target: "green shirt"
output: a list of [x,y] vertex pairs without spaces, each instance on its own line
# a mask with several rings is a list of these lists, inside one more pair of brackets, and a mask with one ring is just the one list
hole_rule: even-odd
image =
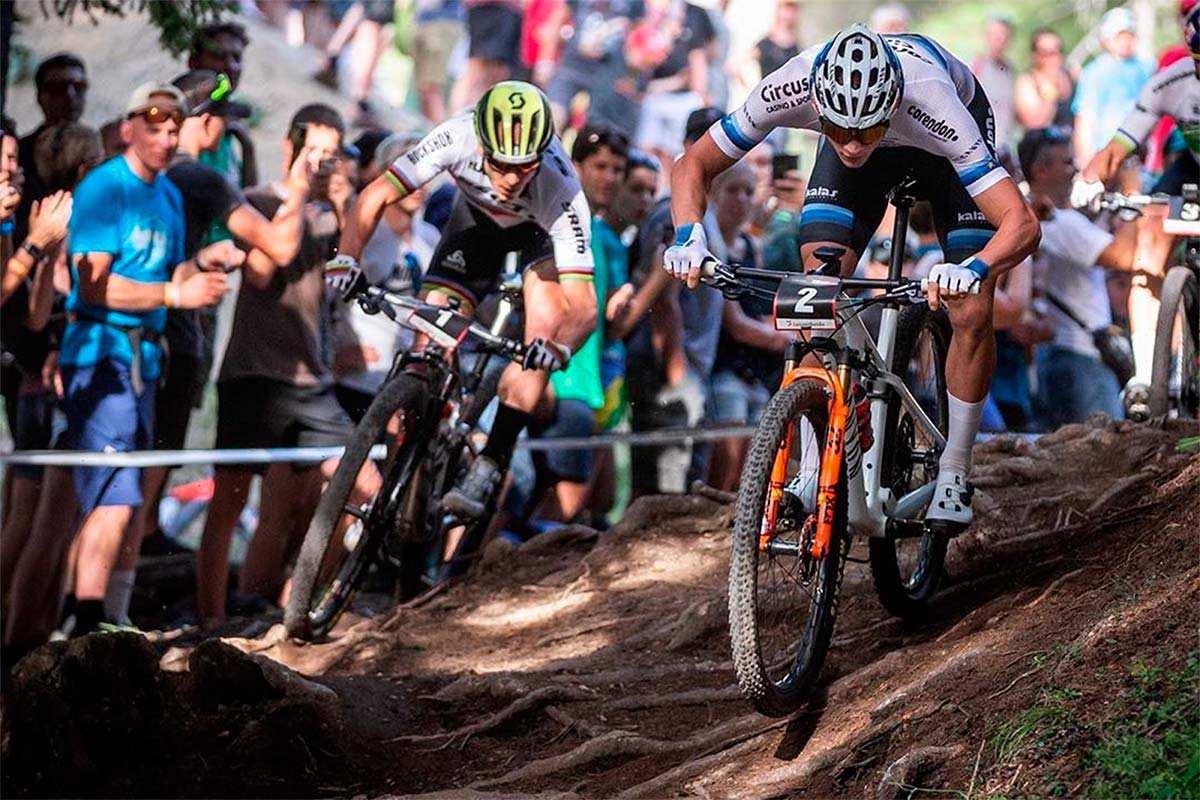
[[566,369],[551,374],[551,381],[558,399],[583,401],[595,410],[604,408],[604,393],[600,375],[600,358],[604,343],[604,310],[609,288],[609,269],[606,258],[605,248],[597,245],[605,230],[612,231],[603,221],[593,217],[592,226],[592,240],[595,263],[593,284],[596,292],[598,309],[596,329],[573,355]]
[[[227,131],[220,140],[217,150],[200,153],[198,160],[222,174],[231,185],[236,188],[241,188],[241,164],[234,153],[232,145],[233,135]],[[234,238],[222,220],[214,222],[203,243],[205,245]]]

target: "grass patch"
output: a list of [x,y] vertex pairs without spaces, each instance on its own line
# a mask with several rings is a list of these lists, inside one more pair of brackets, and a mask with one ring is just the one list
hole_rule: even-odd
[[[1158,800],[1200,798],[1200,649],[1191,652],[1183,665],[1169,666],[1136,658],[1122,674],[1120,697],[1103,720],[1081,721],[1081,704],[1094,702],[1075,689],[1049,687],[1042,690],[1035,705],[1002,724],[989,741],[994,765],[1010,764],[1018,759],[1038,770],[1041,796],[1071,795],[1093,798],[1147,798]],[[1095,672],[1101,686],[1113,671],[1102,668]]]
[[1138,660],[1131,666],[1122,697],[1127,713],[1102,729],[1100,739],[1090,750],[1084,764],[1097,775],[1087,794],[1094,797],[1135,797],[1159,800],[1200,797],[1200,651],[1192,651],[1182,669],[1173,670]]

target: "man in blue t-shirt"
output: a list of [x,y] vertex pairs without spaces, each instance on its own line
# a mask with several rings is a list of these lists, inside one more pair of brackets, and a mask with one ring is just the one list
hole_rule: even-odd
[[[223,268],[240,265],[245,256],[227,240],[200,251],[194,259],[184,260],[185,219],[180,191],[162,174],[175,154],[180,124],[188,109],[183,95],[173,85],[150,82],[139,86],[130,97],[120,129],[128,150],[92,171],[76,189],[68,239],[73,288],[66,304],[71,317],[61,344],[60,359],[64,388],[63,408],[69,424],[62,443],[65,448],[119,453],[150,446],[155,388],[161,368],[160,336],[168,307],[195,308],[216,304],[227,290]],[[77,636],[95,630],[105,619],[104,600],[112,566],[116,560],[134,507],[141,504],[138,469],[107,467],[76,467],[76,490],[84,519],[79,532],[79,564],[75,578]]]
[[1141,88],[1154,72],[1154,65],[1136,58],[1136,20],[1132,12],[1123,7],[1111,9],[1101,19],[1100,38],[1105,50],[1088,64],[1081,73],[1071,110],[1075,114],[1074,133],[1074,151],[1076,162],[1081,165],[1088,163],[1093,155],[1110,141],[1123,120],[1135,104]]

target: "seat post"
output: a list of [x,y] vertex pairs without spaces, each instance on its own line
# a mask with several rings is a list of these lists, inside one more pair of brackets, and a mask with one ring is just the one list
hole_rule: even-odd
[[896,209],[892,237],[892,244],[888,276],[889,280],[898,280],[902,274],[908,226],[909,211],[915,202],[913,192],[916,182],[911,176],[901,181],[890,193],[889,201]]

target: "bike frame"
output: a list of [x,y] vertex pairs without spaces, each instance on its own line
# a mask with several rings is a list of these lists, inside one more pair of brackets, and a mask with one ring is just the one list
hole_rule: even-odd
[[[848,343],[837,347],[837,368],[798,365],[801,347],[790,348],[780,389],[800,380],[812,380],[825,385],[828,398],[828,421],[817,494],[817,526],[810,553],[817,560],[828,554],[833,539],[836,493],[844,463],[848,468],[848,524],[852,533],[872,537],[888,537],[892,520],[906,521],[927,505],[934,490],[934,480],[896,499],[889,487],[882,486],[881,457],[886,437],[889,390],[895,392],[904,409],[941,451],[946,440],[901,378],[890,371],[900,310],[889,304],[882,309],[879,342],[875,343],[858,315],[845,314],[840,335]],[[868,387],[874,447],[862,455],[858,469],[847,463],[847,455],[862,451],[860,435],[851,402],[853,379],[864,371],[857,363],[868,363],[873,377]],[[766,549],[774,531],[794,443],[790,430],[772,465],[768,507],[759,548]],[[908,212],[914,201],[904,183],[893,192],[892,203],[897,208],[892,242],[903,242],[907,230]],[[888,280],[900,280],[903,264],[903,247],[893,245]],[[854,280],[845,280],[842,285],[854,289]]]

